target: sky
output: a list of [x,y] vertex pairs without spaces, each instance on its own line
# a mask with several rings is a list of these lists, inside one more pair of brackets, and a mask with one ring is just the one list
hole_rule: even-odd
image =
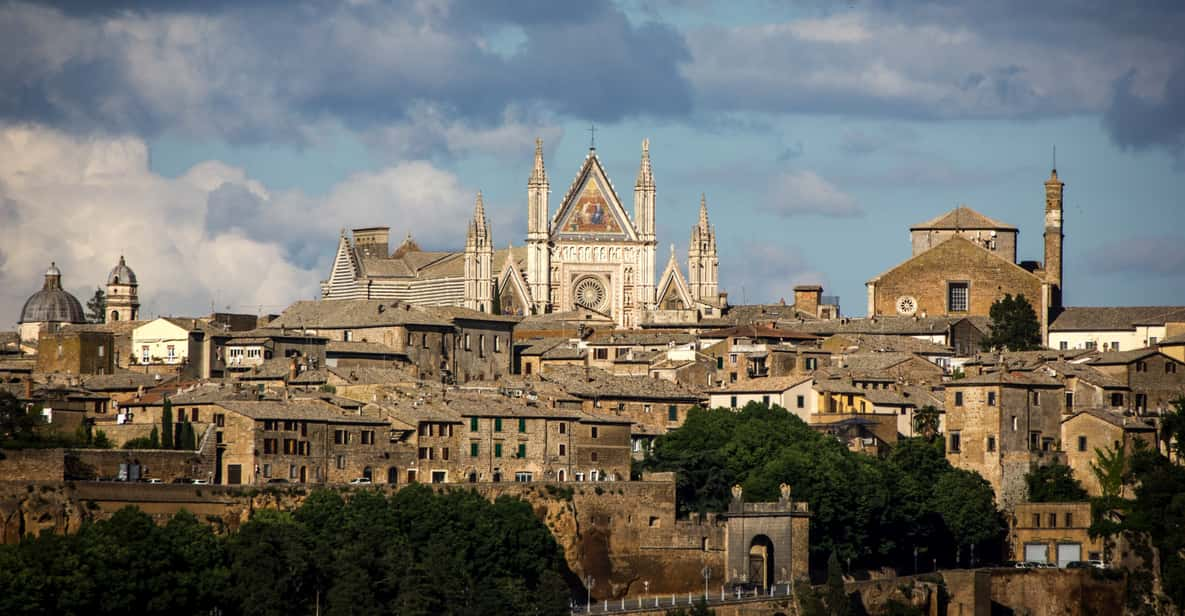
[[375,1],[88,0],[46,3],[0,1],[0,329],[12,328],[50,263],[58,263],[65,287],[85,302],[123,253],[139,278],[143,316],[205,314],[212,310],[276,313],[295,300],[315,298],[343,228],[390,225],[394,244],[409,233],[427,249],[461,249],[476,193],[481,189],[497,246],[526,241],[526,189],[536,137],[543,138],[553,213],[587,154],[594,125],[596,150],[629,212],[642,139],[652,142],[660,262],[672,243],[683,262],[702,193],[718,234],[721,287],[735,304],[792,300],[793,285],[819,282],[849,316],[866,312],[865,281],[909,257],[908,228],[962,204],[1020,228],[1018,258],[1041,260],[1044,181],[1055,161],[1065,188],[1065,300],[1068,305],[1185,305],[1185,36],[1185,5],[1177,0],[1117,3],[1106,0],[1026,0],[711,2],[706,0],[548,1]]

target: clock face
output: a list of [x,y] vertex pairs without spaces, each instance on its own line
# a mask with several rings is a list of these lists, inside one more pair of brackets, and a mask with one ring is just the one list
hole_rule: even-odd
[[911,316],[917,311],[917,303],[916,298],[909,296],[900,296],[896,302],[896,309],[899,314],[906,316]]
[[574,289],[574,303],[579,306],[599,311],[603,311],[607,298],[607,292],[600,280],[590,277],[586,277],[577,282]]

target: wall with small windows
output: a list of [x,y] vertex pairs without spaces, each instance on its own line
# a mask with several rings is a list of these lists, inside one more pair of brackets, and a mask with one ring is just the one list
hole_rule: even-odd
[[35,370],[40,373],[58,373],[78,375],[93,374],[112,374],[115,367],[113,348],[114,344],[114,336],[108,332],[66,330],[64,331],[43,333],[38,340],[38,351]]

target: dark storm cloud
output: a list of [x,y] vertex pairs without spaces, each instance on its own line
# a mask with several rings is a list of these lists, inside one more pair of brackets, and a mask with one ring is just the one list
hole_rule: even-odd
[[480,2],[434,5],[394,2],[350,6],[314,3],[257,5],[238,10],[225,4],[184,3],[159,10],[140,3],[105,2],[85,10],[76,4],[58,8],[17,3],[0,5],[0,77],[8,86],[0,96],[0,119],[42,123],[77,131],[131,132],[146,135],[169,132],[242,141],[300,141],[300,130],[317,121],[338,121],[358,130],[408,120],[410,111],[426,105],[477,126],[500,125],[510,107],[528,114],[542,109],[606,122],[643,114],[680,114],[690,109],[690,89],[677,67],[689,57],[680,35],[664,24],[632,24],[619,9],[605,2],[586,2],[574,10],[560,10],[555,3]]
[[1167,81],[1162,97],[1157,101],[1135,95],[1132,91],[1132,83],[1135,76],[1134,70],[1116,81],[1111,105],[1103,117],[1104,124],[1114,140],[1121,146],[1134,148],[1163,147],[1180,159],[1185,150],[1185,63],[1182,63]]

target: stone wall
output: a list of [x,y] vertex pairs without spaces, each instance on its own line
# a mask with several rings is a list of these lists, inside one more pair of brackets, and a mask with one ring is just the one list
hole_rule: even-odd
[[60,448],[44,449],[0,450],[0,479],[7,480],[34,481],[62,481],[64,477],[64,450]]
[[68,452],[66,456],[73,473],[80,473],[73,479],[113,478],[119,475],[121,464],[139,464],[141,477],[159,479],[167,483],[177,479],[210,479],[214,473],[210,458],[194,451],[174,450],[153,450],[149,449],[131,450],[76,449]]

